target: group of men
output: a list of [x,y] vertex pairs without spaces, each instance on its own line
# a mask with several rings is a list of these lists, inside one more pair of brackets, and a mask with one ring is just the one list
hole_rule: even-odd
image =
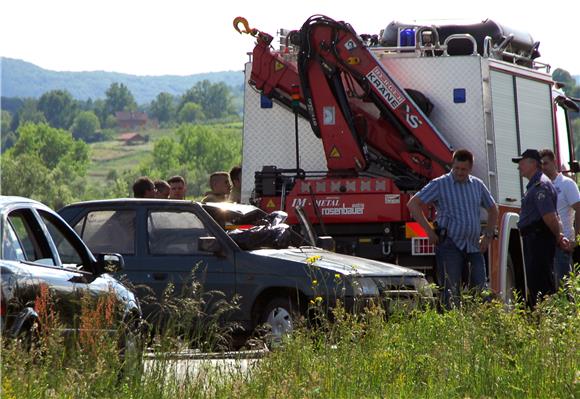
[[185,199],[186,189],[186,180],[181,176],[177,175],[170,177],[167,181],[162,179],[154,181],[150,178],[146,176],[142,176],[137,179],[132,186],[134,198],[148,198],[171,199],[178,199],[182,200]]
[[[410,199],[407,205],[412,216],[425,230],[431,242],[435,244],[436,268],[437,279],[442,288],[442,304],[448,308],[459,305],[461,284],[465,281],[471,289],[483,290],[486,286],[487,277],[484,255],[495,235],[498,216],[498,209],[495,201],[483,181],[471,174],[474,161],[473,154],[467,150],[461,149],[454,152],[451,172],[431,181]],[[576,182],[558,172],[554,152],[549,149],[540,150],[529,149],[511,160],[518,165],[519,173],[528,180],[522,203],[518,227],[524,243],[524,261],[529,294],[527,298],[528,303],[532,308],[543,295],[554,293],[563,277],[571,271],[572,255],[580,225],[580,194]],[[422,209],[427,205],[433,205],[437,212],[436,221],[431,226]],[[487,211],[486,229],[481,230],[480,215],[481,207]]]
[[[187,189],[186,180],[181,176],[177,175],[166,180],[158,180],[154,181],[146,176],[139,177],[133,184],[133,193],[135,198],[151,198],[185,200]],[[203,202],[220,202],[225,201],[241,203],[241,167],[235,166],[228,172],[215,172],[211,174],[209,180],[210,190],[201,201]]]

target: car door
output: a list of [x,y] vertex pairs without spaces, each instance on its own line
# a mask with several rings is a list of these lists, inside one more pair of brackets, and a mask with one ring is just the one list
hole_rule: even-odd
[[[134,206],[126,206],[118,207],[108,204],[104,206],[87,206],[80,212],[76,212],[74,218],[67,220],[95,256],[102,253],[117,253],[122,255],[124,259],[124,270],[118,274],[114,276],[127,284],[143,303],[149,301],[150,291],[145,285],[149,285],[151,279],[147,271],[142,268],[143,257],[138,252],[138,239],[137,232],[144,229],[138,218],[138,208]],[[66,214],[65,218],[71,215]]]
[[[17,207],[7,213],[3,224],[4,228],[3,237],[10,239],[10,250],[4,249],[2,257],[6,260],[19,262],[24,273],[17,277],[16,288],[18,292],[17,296],[24,306],[35,307],[38,312],[48,309],[41,309],[37,303],[38,298],[44,296],[51,304],[66,328],[77,327],[76,318],[80,311],[79,290],[86,290],[89,286],[84,276],[88,274],[92,280],[92,274],[77,270],[76,265],[82,265],[87,260],[71,246],[68,252],[59,253],[47,227],[43,221],[49,213],[45,210],[37,210],[31,207]],[[60,229],[58,224],[63,222],[55,218],[59,223],[51,223],[51,229]],[[62,263],[62,259],[66,259],[75,267],[67,267]],[[61,242],[61,248],[65,248],[65,244]]]
[[[148,270],[151,277],[151,284],[159,295],[169,282],[173,285],[175,294],[179,297],[194,297],[200,287],[204,295],[203,299],[206,303],[208,310],[220,299],[224,298],[230,302],[235,294],[235,269],[234,256],[225,249],[219,254],[205,251],[199,248],[198,243],[200,237],[215,237],[210,228],[196,213],[192,207],[177,206],[173,207],[152,207],[148,208],[145,216],[146,220],[146,239],[143,263]],[[192,285],[193,281],[200,284],[199,288]]]
[[[235,270],[233,253],[226,251],[219,255],[211,252],[201,251],[197,246],[197,237],[213,237],[211,230],[191,206],[173,205],[169,202],[163,205],[148,205],[143,202],[127,203],[108,203],[95,206],[87,206],[84,211],[71,220],[71,224],[94,254],[101,252],[117,252],[123,255],[125,263],[124,274],[134,287],[134,291],[140,300],[144,316],[148,318],[159,312],[163,301],[163,293],[171,286],[173,290],[170,298],[193,294],[190,289],[192,276],[202,285],[204,292],[219,291],[230,301],[235,292]],[[215,293],[214,298],[221,297]]]

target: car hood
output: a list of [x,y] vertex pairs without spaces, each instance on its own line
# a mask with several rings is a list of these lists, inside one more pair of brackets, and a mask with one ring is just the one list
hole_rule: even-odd
[[248,251],[256,255],[300,263],[301,264],[310,264],[313,266],[330,270],[333,272],[348,275],[384,276],[393,277],[419,277],[424,275],[419,272],[411,269],[388,263],[342,254],[336,253],[313,247],[303,247],[299,248],[275,249],[265,249]]

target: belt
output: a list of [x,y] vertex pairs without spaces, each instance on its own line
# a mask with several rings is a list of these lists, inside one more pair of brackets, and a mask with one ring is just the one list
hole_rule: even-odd
[[540,218],[540,220],[533,222],[533,223],[523,227],[520,227],[520,232],[521,236],[525,236],[533,234],[551,233],[547,225]]

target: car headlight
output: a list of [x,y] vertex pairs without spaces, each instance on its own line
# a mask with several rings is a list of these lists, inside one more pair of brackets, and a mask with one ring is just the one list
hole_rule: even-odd
[[372,278],[353,278],[351,282],[352,287],[354,296],[379,296],[379,291],[378,287]]
[[428,283],[428,281],[424,278],[419,278],[416,284],[416,288],[419,293],[421,296],[426,298],[433,297],[433,292],[432,285]]

